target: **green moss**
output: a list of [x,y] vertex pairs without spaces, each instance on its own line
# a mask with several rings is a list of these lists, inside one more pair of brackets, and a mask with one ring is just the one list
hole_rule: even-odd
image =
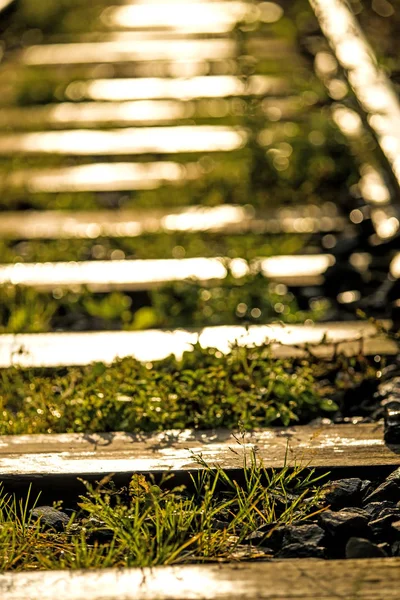
[[93,293],[86,289],[74,291],[57,287],[52,293],[37,291],[31,288],[9,285],[0,286],[0,333],[33,333],[60,330],[125,329],[132,330],[159,327],[201,327],[211,325],[222,325],[270,322],[276,320],[293,323],[302,322],[309,318],[316,320],[322,317],[328,306],[327,302],[319,302],[309,311],[300,310],[294,295],[283,286],[270,283],[258,272],[238,279],[229,274],[222,283],[206,285],[193,281],[177,282],[144,292],[125,292]]
[[36,0],[34,7],[28,0],[19,0],[10,12],[5,15],[2,22],[3,38],[7,42],[7,47],[11,47],[28,42],[33,43],[40,43],[42,34],[73,33],[85,32],[97,29],[100,15],[107,3],[102,0],[92,0],[90,5],[79,0],[60,0],[55,3],[51,0]]
[[182,360],[178,361],[173,357],[153,363],[142,364],[132,358],[119,360],[108,366],[98,363],[86,366],[55,369],[25,369],[14,367],[1,370],[0,415],[0,434],[121,431],[138,432],[192,427],[202,429],[217,427],[235,428],[240,423],[246,428],[308,422],[314,417],[331,413],[337,408],[331,395],[339,389],[352,388],[367,378],[375,378],[375,369],[363,358],[345,360],[339,357],[329,362],[310,358],[298,361],[271,358],[269,345],[251,349],[236,347],[226,356],[212,349],[205,350],[196,345],[193,352],[185,353]]
[[206,325],[225,325],[245,323],[264,323],[276,320],[292,323],[302,323],[308,318],[316,320],[321,317],[328,306],[328,302],[316,304],[314,309],[308,311],[300,310],[293,294],[287,291],[286,287],[268,283],[264,276],[259,273],[238,279],[230,275],[224,280],[223,284],[206,287],[194,282],[186,282],[171,284],[151,293],[152,303],[155,313],[161,317],[160,325],[167,327],[200,327]]
[[176,232],[172,233],[146,234],[136,237],[81,239],[41,240],[0,240],[0,263],[31,262],[80,261],[97,259],[106,260],[117,258],[136,259],[157,259],[225,256],[231,258],[238,257],[248,259],[284,254],[293,254],[299,252],[307,241],[307,236],[297,235],[240,234],[232,235],[205,233]]

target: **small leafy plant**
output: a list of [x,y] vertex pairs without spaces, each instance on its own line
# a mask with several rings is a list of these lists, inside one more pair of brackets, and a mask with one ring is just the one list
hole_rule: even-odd
[[[240,421],[246,429],[295,423],[306,423],[314,417],[333,414],[339,407],[334,397],[339,393],[350,392],[366,381],[370,381],[373,387],[378,381],[376,373],[381,366],[362,357],[346,358],[339,355],[330,361],[314,358],[311,353],[306,359],[278,359],[272,357],[269,344],[252,348],[234,346],[229,354],[225,355],[214,349],[204,349],[197,345],[179,360],[172,356],[164,360],[145,364],[129,357],[108,365],[97,363],[83,367],[72,367],[55,369],[14,367],[0,370],[0,434],[123,431],[134,432],[189,428],[204,429],[218,427],[236,428]],[[352,392],[352,404],[356,400]]]

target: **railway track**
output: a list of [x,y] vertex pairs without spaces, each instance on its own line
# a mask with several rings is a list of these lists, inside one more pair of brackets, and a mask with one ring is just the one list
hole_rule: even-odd
[[[88,7],[76,0],[69,6],[50,7],[40,16],[21,3],[11,4],[0,18],[4,48],[0,89],[0,210],[0,285],[5,298],[0,337],[0,412],[3,416],[2,430],[18,434],[0,436],[0,512],[8,527],[14,527],[4,492],[21,499],[22,544],[16,551],[0,539],[0,588],[3,600],[42,599],[181,598],[397,598],[400,580],[399,454],[398,346],[396,313],[398,266],[398,167],[394,150],[400,119],[399,100],[344,2],[311,0],[298,9],[286,2],[109,3],[101,0]],[[196,508],[205,535],[216,544],[223,538],[229,551],[189,554],[198,529],[164,559],[149,555],[129,560],[130,545],[115,564],[125,569],[105,569],[111,529],[99,493],[92,523],[79,512],[87,484],[114,485],[107,493],[137,507],[135,520],[149,501],[160,508],[165,476],[172,477],[165,489],[186,485],[178,505],[156,525],[187,513],[185,494],[208,497],[198,481],[208,481],[220,502],[236,502],[228,519],[225,508],[202,522],[206,510]],[[101,296],[103,321],[69,321],[62,327],[34,322],[42,293],[44,305],[73,314],[74,303],[93,307]],[[219,304],[205,307],[194,324],[192,304],[187,308],[189,326],[177,326],[174,320],[175,284],[190,285],[181,293],[184,300],[195,281],[206,302],[220,285]],[[118,380],[115,406],[135,404],[142,412],[133,426],[117,420],[106,385],[108,369]],[[171,311],[163,313],[162,329],[151,319],[129,320],[127,315],[156,305],[141,297],[155,288]],[[232,516],[260,486],[271,495],[273,510],[246,505],[253,521],[237,524]],[[248,277],[259,294],[243,297],[228,320],[224,313],[230,292]],[[381,121],[360,82],[364,72],[389,102]],[[62,526],[48,526],[43,511],[35,524],[28,510],[61,501]],[[355,321],[355,309],[367,295],[374,299],[379,322]],[[333,302],[337,312],[317,324],[316,300]],[[319,542],[287,542],[303,527],[312,527]],[[209,397],[216,427],[197,426],[205,417],[201,394]],[[166,426],[186,401],[190,407],[189,426],[175,416],[180,428]],[[231,405],[244,407],[233,431],[225,425]],[[321,411],[302,411],[295,404],[305,393],[306,403],[321,401]],[[344,42],[362,49],[360,64],[341,50]],[[300,319],[308,311],[306,325],[268,323],[269,318]],[[353,518],[345,535],[332,528],[332,521],[349,518]],[[154,385],[153,375],[164,380],[146,407],[146,390]],[[114,531],[113,544],[122,546],[130,528]],[[274,407],[276,417],[259,416],[266,406]],[[273,547],[273,531],[283,527],[279,544]],[[52,544],[59,563],[50,561],[47,544]],[[75,531],[63,510],[75,511]],[[327,17],[343,16],[337,31]],[[91,420],[74,409],[86,403]],[[263,397],[254,405],[246,397],[254,392]],[[270,313],[259,301],[270,293]],[[294,411],[284,424],[285,402]],[[224,495],[231,482],[235,500]],[[257,376],[268,360],[270,371]],[[123,327],[145,331],[112,331]],[[23,561],[31,551],[34,563]]]

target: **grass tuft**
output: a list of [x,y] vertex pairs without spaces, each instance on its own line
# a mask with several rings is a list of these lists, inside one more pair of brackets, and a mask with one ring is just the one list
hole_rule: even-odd
[[[81,498],[77,512],[72,516],[64,531],[57,532],[41,527],[40,521],[33,522],[27,509],[29,501],[20,502],[0,492],[0,570],[66,569],[120,567],[138,567],[268,557],[268,551],[253,546],[248,536],[262,527],[269,526],[269,533],[280,524],[296,524],[323,510],[320,480],[313,471],[297,466],[292,469],[286,466],[280,471],[267,471],[254,451],[243,462],[243,476],[240,481],[233,478],[229,472],[209,465],[197,457],[203,468],[193,479],[190,486],[170,487],[167,476],[158,486],[153,480],[142,475],[134,475],[128,489],[116,489],[109,476],[96,487],[86,484],[87,494]],[[268,546],[268,533],[264,544]]]

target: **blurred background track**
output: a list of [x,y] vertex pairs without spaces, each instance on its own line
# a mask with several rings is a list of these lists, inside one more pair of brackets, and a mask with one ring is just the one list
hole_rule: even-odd
[[[376,88],[369,107],[363,106],[351,69],[357,68],[340,60],[339,41],[331,38],[318,2],[160,2],[111,3],[97,0],[88,6],[78,0],[56,3],[17,1],[6,7],[2,15],[3,60],[0,66],[0,211],[0,240],[1,286],[0,331],[7,333],[132,329],[250,323],[261,324],[277,319],[289,322],[355,318],[357,306],[377,316],[397,318],[396,258],[399,217],[396,168],[388,153],[390,141],[375,136],[383,118],[378,103],[386,91]],[[369,42],[381,62],[376,77],[393,95],[397,65],[394,53],[385,54],[393,16],[389,3],[352,3],[368,36],[346,41],[355,45]],[[100,289],[92,277],[112,273],[125,285]],[[160,289],[143,289],[135,274],[140,267],[146,269],[146,281],[164,281]],[[339,12],[333,0],[324,7],[342,18],[342,31],[355,15]],[[187,259],[203,260],[203,275],[184,267]],[[161,264],[177,264],[173,275],[156,276]],[[278,280],[263,266],[276,263],[283,266]],[[216,279],[213,274],[218,256],[227,258]],[[393,135],[397,132],[393,109],[388,123]],[[85,271],[85,277],[65,276],[69,260],[68,273]],[[283,264],[278,255],[299,255]],[[376,67],[374,51],[366,57]]]

